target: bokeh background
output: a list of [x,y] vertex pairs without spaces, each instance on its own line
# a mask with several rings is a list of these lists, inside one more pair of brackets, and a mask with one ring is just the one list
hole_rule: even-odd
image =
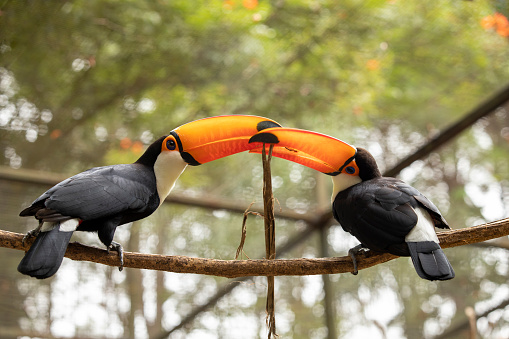
[[[372,151],[382,169],[386,171],[509,83],[509,6],[506,1],[297,0],[17,1],[0,2],[0,229],[23,233],[37,225],[35,220],[18,218],[18,212],[56,181],[94,166],[135,161],[149,143],[181,124],[204,117],[228,114],[249,114],[270,117],[285,126],[308,129],[327,134]],[[207,276],[126,269],[122,272],[111,267],[65,259],[57,275],[43,282],[20,275],[15,268],[24,253],[0,247],[0,338],[164,338],[172,331],[171,338],[266,338],[265,309],[266,279],[262,277],[237,281]],[[477,328],[479,338],[507,338],[509,331],[508,238],[480,246],[463,246],[445,250],[456,272],[456,278],[442,283],[420,280],[407,257],[361,271],[358,276],[349,275],[276,277],[276,328],[282,338],[433,338],[445,333],[448,338],[465,338],[469,330],[465,309],[472,307],[478,315]],[[262,205],[262,170],[260,156],[243,153],[184,171],[171,195],[178,201],[165,204],[148,219],[117,228],[116,239],[129,251],[233,260],[241,236],[242,212],[252,203]],[[509,217],[509,105],[503,105],[444,146],[403,170],[398,176],[418,188],[438,206],[454,229]],[[275,220],[278,249],[294,239],[301,239],[279,255],[285,258],[342,256],[358,242],[333,222],[318,231],[309,231],[310,222],[330,209],[331,180],[321,174],[281,159],[272,160],[274,194],[285,217]],[[245,253],[251,258],[264,258],[263,219],[252,216],[248,220]],[[95,235],[75,235],[75,241],[101,246]],[[225,292],[200,313],[196,311],[220,293]]]

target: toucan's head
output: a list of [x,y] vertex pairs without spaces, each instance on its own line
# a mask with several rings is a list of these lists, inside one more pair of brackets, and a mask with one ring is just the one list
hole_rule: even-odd
[[202,119],[187,123],[171,131],[169,135],[160,138],[150,145],[143,155],[135,163],[154,168],[158,192],[161,203],[172,189],[177,179],[188,165],[195,166],[237,153],[255,148],[257,144],[250,144],[249,139],[258,132],[267,128],[281,127],[277,122],[263,117],[243,115],[229,115]]
[[195,166],[237,153],[255,148],[257,146],[249,143],[249,139],[258,132],[267,128],[281,127],[278,123],[268,118],[246,115],[227,115],[201,119],[184,124],[171,131],[169,135],[164,136],[154,142],[136,162],[153,167],[158,158],[166,158],[183,163]]
[[271,128],[281,127],[281,125],[274,121],[263,117],[246,115],[226,115],[201,119],[187,123],[176,128],[163,140],[161,147],[161,152],[179,152],[182,158],[187,164],[195,166],[237,153],[251,149],[255,146],[249,143],[249,139],[255,134],[264,129]]
[[314,169],[333,177],[334,187],[334,196],[339,192],[359,182],[381,176],[375,160],[369,152],[362,148],[356,148],[340,140],[327,135],[300,129],[288,128],[271,128],[261,131],[251,138],[250,142],[259,145],[249,152],[257,153],[261,152],[261,143],[274,144],[273,156],[283,158],[303,165]]

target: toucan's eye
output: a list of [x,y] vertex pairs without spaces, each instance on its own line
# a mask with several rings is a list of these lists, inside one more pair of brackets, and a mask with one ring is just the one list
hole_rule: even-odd
[[345,168],[345,172],[348,174],[354,174],[355,172],[355,168],[353,166],[349,166]]
[[168,141],[167,139],[166,146],[168,150],[175,150],[176,148],[176,144],[174,140],[170,139]]

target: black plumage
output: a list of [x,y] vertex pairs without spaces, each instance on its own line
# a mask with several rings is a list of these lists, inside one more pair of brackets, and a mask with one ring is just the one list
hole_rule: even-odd
[[364,148],[356,148],[338,139],[315,132],[290,128],[270,128],[261,131],[251,138],[250,142],[270,143],[276,144],[271,155],[296,162],[331,176],[334,184],[333,207],[333,214],[344,230],[355,236],[362,243],[349,251],[354,265],[353,273],[357,275],[357,262],[355,256],[356,251],[362,248],[366,248],[379,252],[387,252],[402,256],[410,256],[416,270],[420,277],[430,280],[445,280],[454,278],[454,272],[448,260],[440,247],[435,227],[448,229],[449,227],[437,207],[416,189],[398,179],[383,177],[379,170],[375,158]]
[[160,203],[160,198],[157,192],[156,178],[153,167],[161,150],[161,144],[166,137],[162,137],[151,145],[141,157],[134,163],[108,166],[93,168],[73,176],[52,187],[35,200],[32,204],[21,212],[19,216],[35,216],[41,224],[47,222],[55,222],[55,226],[50,232],[39,232],[35,241],[18,266],[18,272],[39,278],[46,278],[54,274],[61,264],[64,254],[73,231],[60,231],[60,223],[76,218],[79,224],[75,230],[80,231],[97,232],[101,242],[109,248],[112,244],[113,237],[117,226],[147,217],[155,211]]
[[372,250],[380,252],[387,252],[401,256],[408,256],[409,252],[405,242],[405,236],[417,225],[418,217],[414,210],[419,207],[424,209],[432,216],[436,227],[449,229],[449,227],[434,204],[425,197],[416,189],[398,179],[385,177],[377,177],[352,186],[338,193],[333,201],[333,212],[335,219],[339,221],[343,229],[356,237],[364,245]]
[[[410,256],[418,274],[424,279],[433,280],[446,280],[454,277],[454,271],[438,243],[423,236],[417,241],[407,241],[407,236],[420,222],[418,227],[436,227],[446,229],[450,228],[437,207],[416,189],[400,180],[394,178],[382,177],[372,156],[364,149],[358,148],[355,160],[359,170],[359,176],[362,181],[339,192],[333,200],[333,214],[344,230],[352,234],[360,241],[362,246],[378,252],[386,252],[401,256]],[[418,209],[430,215],[431,223],[419,219]],[[423,230],[423,234],[432,233],[428,230]]]
[[65,232],[60,230],[60,225],[58,222],[54,228],[49,231],[39,233],[29,250],[22,259],[18,266],[18,272],[40,279],[47,278],[55,274],[59,268],[61,264],[73,232]]
[[147,217],[155,211],[171,191],[177,179],[188,165],[195,166],[237,153],[253,149],[258,146],[248,143],[249,138],[261,130],[281,127],[277,122],[263,117],[246,115],[227,115],[201,119],[179,126],[150,145],[141,157],[134,163],[93,168],[63,181],[47,191],[21,212],[19,216],[33,216],[39,220],[39,227],[27,233],[24,239],[30,236],[38,236],[17,268],[21,273],[44,279],[55,273],[61,263],[71,236],[74,231],[97,232],[100,240],[110,249],[118,250],[122,269],[122,247],[113,241],[115,230],[120,225]]

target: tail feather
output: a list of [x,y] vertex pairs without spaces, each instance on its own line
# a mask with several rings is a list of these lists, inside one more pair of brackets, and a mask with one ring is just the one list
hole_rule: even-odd
[[424,279],[431,280],[448,280],[454,278],[455,274],[453,269],[444,253],[438,244],[433,241],[424,241],[422,242],[407,242],[413,264],[419,276]]
[[54,228],[46,232],[40,232],[36,239],[21,261],[18,266],[18,271],[23,274],[40,279],[48,278],[55,274],[59,268],[61,264],[71,237],[74,231],[62,231],[60,228],[60,223],[57,223]]

